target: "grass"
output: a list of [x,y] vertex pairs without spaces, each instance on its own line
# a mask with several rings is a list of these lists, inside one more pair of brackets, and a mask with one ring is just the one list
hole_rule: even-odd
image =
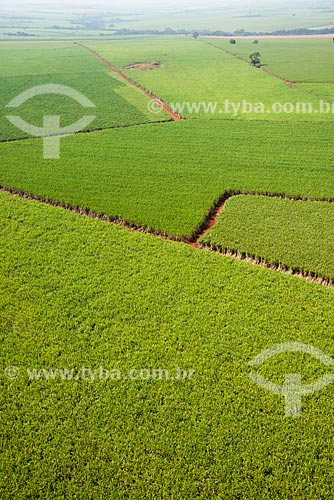
[[1,77],[49,75],[66,74],[70,77],[77,73],[95,73],[101,70],[101,64],[90,56],[81,50],[71,42],[37,42],[33,41],[28,43],[17,42],[5,43],[0,43],[0,53],[2,62],[0,72]]
[[212,39],[211,41],[216,45],[226,49],[247,59],[252,52],[259,51],[261,54],[261,59],[266,68],[273,72],[290,81],[305,83],[334,83],[334,79],[332,69],[334,62],[333,42],[331,38],[325,39],[260,39],[258,45],[252,45],[253,39],[238,39],[236,45],[231,45],[228,39]]
[[229,199],[226,205],[224,212],[220,215],[216,225],[201,241],[205,244],[249,257],[262,260],[276,266],[287,267],[297,272],[306,273],[329,280],[334,280],[333,252],[334,248],[334,235],[333,230],[334,204],[330,203],[298,201],[257,196],[237,196]]
[[[316,110],[319,106],[319,99],[308,95],[307,99],[302,91],[291,88],[283,82],[200,40],[173,38],[169,40],[151,39],[138,40],[134,46],[133,41],[92,42],[88,44],[110,62],[120,68],[139,61],[162,62],[163,68],[150,71],[139,71],[123,70],[129,76],[169,103],[171,107],[180,110],[182,115],[192,118],[254,120],[297,121],[333,121],[332,115],[324,115],[312,113],[301,114],[296,111],[289,113],[277,113],[272,109],[275,103],[290,103],[295,106],[300,102],[311,102]],[[253,104],[253,108],[248,112],[234,114],[225,104],[225,100],[237,104],[245,101]],[[197,111],[186,106],[182,109],[177,108],[178,103],[196,103],[211,103],[216,105],[214,110],[202,107]],[[262,103],[263,107],[255,109],[256,103]]]
[[203,220],[216,200],[227,190],[243,190],[329,198],[334,196],[334,185],[331,179],[333,151],[332,146],[332,125],[245,123],[215,121],[190,121],[112,130],[69,137],[61,140],[61,160],[43,160],[41,139],[1,144],[0,184],[36,195],[123,219],[150,228],[180,237],[190,236]]
[[303,89],[306,91],[318,96],[320,96],[329,103],[331,104],[331,111],[333,114],[334,106],[333,108],[334,96],[334,83],[309,83],[307,84],[299,84],[299,88]]
[[[274,344],[293,340],[311,344],[333,356],[333,290],[219,256],[123,229],[0,193],[1,294],[1,367],[18,366],[22,375],[12,382],[1,376],[2,400],[7,412],[2,415],[4,480],[1,485],[3,498],[42,498],[46,500],[65,498],[175,498],[182,499],[289,498],[329,498],[331,494],[330,467],[334,408],[332,386],[302,400],[303,417],[299,419],[284,418],[283,399],[260,389],[248,379],[248,362],[262,350]],[[124,381],[108,382],[28,380],[27,369],[84,367],[127,370],[134,368],[165,368],[173,372],[177,366],[196,371],[192,381]],[[294,372],[303,374],[303,383],[314,381],[329,371],[311,357],[285,354],[258,369],[267,379],[282,383],[282,374]]]

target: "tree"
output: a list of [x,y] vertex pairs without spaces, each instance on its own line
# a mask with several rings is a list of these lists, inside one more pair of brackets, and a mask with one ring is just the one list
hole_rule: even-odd
[[255,52],[249,56],[251,64],[254,66],[259,67],[261,66],[261,54],[259,52]]
[[236,45],[236,40],[234,39],[230,39],[229,43],[234,45],[235,43]]
[[192,35],[195,40],[197,40],[199,36],[199,33],[196,31],[194,31]]

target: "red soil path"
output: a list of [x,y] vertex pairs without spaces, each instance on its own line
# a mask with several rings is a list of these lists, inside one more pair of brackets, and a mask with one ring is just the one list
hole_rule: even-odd
[[218,216],[223,212],[227,199],[225,199],[214,211],[210,217],[208,218],[207,222],[197,237],[195,242],[191,242],[188,244],[194,248],[201,248],[200,241],[216,224]]
[[157,106],[163,110],[172,117],[174,121],[179,121],[185,119],[168,107],[167,103],[153,94],[147,89],[138,83],[133,80],[110,63],[95,51],[88,47],[79,43],[75,43],[78,45],[87,50],[97,59],[104,64],[107,68],[116,73],[124,80],[131,85],[134,86],[144,92],[146,95],[148,97],[157,104]]
[[200,226],[189,239],[186,243],[195,248],[203,248],[201,241],[204,236],[216,225],[219,215],[224,211],[227,201],[232,197],[241,195],[246,196],[265,196],[271,198],[287,199],[297,201],[319,202],[334,203],[334,198],[319,198],[298,196],[288,195],[276,193],[240,191],[226,191],[215,204]]

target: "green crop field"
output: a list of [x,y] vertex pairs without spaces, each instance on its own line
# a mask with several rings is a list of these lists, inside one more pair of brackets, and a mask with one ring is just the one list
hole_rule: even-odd
[[190,236],[200,224],[214,203],[225,191],[232,190],[259,191],[326,198],[334,197],[333,160],[333,125],[281,124],[189,120],[182,122],[119,129],[68,137],[61,140],[61,159],[56,161],[43,159],[41,141],[33,139],[14,143],[3,144],[1,148],[0,184],[73,206],[77,206],[113,217],[119,217],[133,223],[180,237]]
[[257,196],[235,196],[228,200],[224,212],[220,215],[216,225],[202,240],[203,244],[219,248],[225,251],[236,252],[255,259],[260,259],[276,266],[287,267],[297,272],[306,273],[330,280],[334,280],[333,254],[334,250],[334,204],[330,203],[287,200]]
[[[57,95],[41,96],[30,99],[20,106],[20,116],[27,122],[42,127],[41,116],[55,114],[55,109],[62,118],[61,126],[65,127],[76,121],[84,115],[93,115],[97,117],[87,128],[92,129],[102,129],[117,126],[146,123],[158,120],[169,120],[168,116],[163,112],[158,116],[148,111],[148,99],[137,88],[127,86],[117,75],[109,73],[106,67],[89,54],[72,44],[50,43],[43,47],[40,43],[34,43],[20,51],[17,44],[9,45],[0,43],[0,57],[4,59],[0,71],[0,85],[2,91],[0,95],[0,108],[5,111],[5,115],[17,115],[17,110],[6,108],[7,104],[24,91],[44,84],[66,85],[80,92],[94,103],[95,108],[84,109],[69,97]],[[0,140],[23,137],[28,135],[15,127],[5,119],[0,131]]]
[[[204,11],[161,14],[133,12],[65,11],[8,14],[0,9],[1,30],[18,29],[73,40],[51,41],[0,41],[0,311],[1,458],[3,473],[0,483],[0,499],[163,500],[328,500],[332,499],[334,387],[334,330],[333,287],[314,278],[334,279],[333,255],[334,178],[333,113],[273,112],[273,103],[310,103],[317,108],[320,99],[332,101],[332,41],[262,41],[256,46],[245,39],[232,48],[248,58],[248,49],[263,51],[263,68],[300,83],[294,86],[219,49],[232,50],[228,40],[164,36],[93,40],[95,33],[120,27],[181,25],[213,26],[262,29],[301,27],[331,23],[331,14],[326,9],[301,7],[262,11],[259,18],[244,10]],[[38,127],[46,116],[59,116],[63,127],[89,113],[97,116],[85,132],[60,138],[59,159],[44,159],[42,146],[59,138],[34,138],[11,125],[6,117],[13,114]],[[75,40],[92,49],[166,103],[217,104],[213,112],[183,110],[184,120],[175,121],[142,91],[124,80]],[[20,93],[43,84],[67,85],[89,98],[97,107],[86,109],[66,96],[40,95],[13,109],[5,106]],[[231,102],[263,103],[264,111],[229,113],[221,108],[227,98]],[[245,261],[248,255],[268,265],[308,273],[307,279]],[[126,70],[125,65],[160,62],[161,67],[150,70]],[[234,251],[239,259],[201,248],[201,244]],[[215,215],[227,196],[232,196],[217,219]],[[265,350],[261,367],[253,359]],[[305,201],[286,200],[283,196],[309,198]]]
[[334,83],[333,64],[334,66],[334,49],[332,38],[318,39],[308,39],[306,37],[301,39],[296,39],[290,38],[284,39],[260,39],[257,45],[253,44],[254,39],[237,39],[236,45],[231,45],[228,39],[211,38],[205,40],[219,47],[221,47],[247,59],[252,52],[259,51],[265,68],[275,73],[288,80],[298,83]]
[[[109,36],[115,30],[111,28],[113,16],[107,13],[100,15],[92,14],[88,16],[79,12],[74,9],[61,12],[56,12],[49,9],[39,13],[35,10],[30,12],[22,9],[15,14],[11,16],[0,10],[0,39],[7,40],[20,40],[25,42],[29,42],[44,39],[73,39],[81,37],[91,37],[96,38],[105,34]],[[130,20],[131,16],[129,12],[124,19]]]
[[[4,438],[2,498],[110,498],[150,499],[167,498],[235,499],[239,497],[268,499],[281,498],[330,498],[332,486],[327,478],[331,473],[334,404],[332,387],[303,400],[304,418],[292,420],[284,417],[284,398],[263,391],[248,379],[251,369],[278,383],[282,383],[282,374],[293,370],[302,372],[305,383],[315,380],[326,372],[319,362],[306,355],[284,355],[258,369],[251,368],[246,364],[264,348],[274,344],[292,340],[313,344],[329,353],[333,350],[333,291],[322,287],[178,244],[131,232],[36,203],[0,194],[1,344],[1,365],[18,367],[20,376],[10,381],[1,379],[3,404],[6,408],[1,425]],[[119,371],[123,375],[132,369],[166,368],[173,375],[177,368],[196,370],[191,380],[106,380],[39,380],[38,373],[44,366],[49,370],[58,367],[74,369],[77,374],[82,367]]]
[[319,83],[299,84],[298,87],[310,93],[315,95],[320,96],[331,105],[331,112],[334,113],[334,105],[333,107],[334,99],[334,82],[332,83]]
[[332,105],[330,114],[325,112],[320,115],[323,119],[327,114],[332,120],[334,109],[334,78],[333,71],[334,57],[333,42],[331,38],[321,39],[260,39],[256,45],[253,44],[254,39],[237,39],[237,43],[233,45],[226,39],[221,39],[213,38],[205,40],[209,43],[240,56],[245,60],[249,60],[249,56],[256,51],[260,52],[263,69],[267,70],[289,81],[296,83],[294,91],[298,91],[298,96],[305,102],[310,102],[310,96],[315,96],[326,101]]
[[[89,46],[95,50],[111,63],[121,69],[138,61],[160,62],[163,67],[155,70],[147,71],[123,70],[126,74],[168,102],[172,108],[176,109],[188,118],[231,119],[293,121],[332,121],[332,114],[308,113],[300,113],[296,108],[293,112],[281,113],[272,108],[277,103],[290,103],[294,106],[305,101],[313,105],[314,109],[319,109],[319,99],[306,94],[298,89],[293,89],[283,82],[208,44],[206,39],[194,41],[193,39],[157,39],[151,40],[138,40],[134,46],[133,41],[90,42]],[[250,109],[242,107],[243,100],[253,105]],[[241,106],[237,112],[232,106],[232,103]],[[251,53],[255,50],[248,41]],[[325,46],[325,57],[328,52]]]
[[80,73],[95,73],[101,69],[99,62],[87,56],[85,52],[80,51],[76,45],[72,42],[34,42],[27,44],[22,44],[22,42],[0,42],[0,49],[1,60],[0,77],[32,76],[43,75],[66,74],[70,77],[75,74]]

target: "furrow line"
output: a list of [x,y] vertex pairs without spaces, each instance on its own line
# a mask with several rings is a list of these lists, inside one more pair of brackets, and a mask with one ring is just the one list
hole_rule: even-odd
[[155,95],[147,89],[138,83],[133,80],[120,70],[95,51],[87,46],[77,42],[73,42],[77,45],[87,50],[97,59],[101,62],[109,69],[120,76],[124,80],[129,84],[135,87],[144,92],[146,96],[152,100],[162,109],[173,118],[174,122],[186,119],[180,115],[172,110],[165,101]]

